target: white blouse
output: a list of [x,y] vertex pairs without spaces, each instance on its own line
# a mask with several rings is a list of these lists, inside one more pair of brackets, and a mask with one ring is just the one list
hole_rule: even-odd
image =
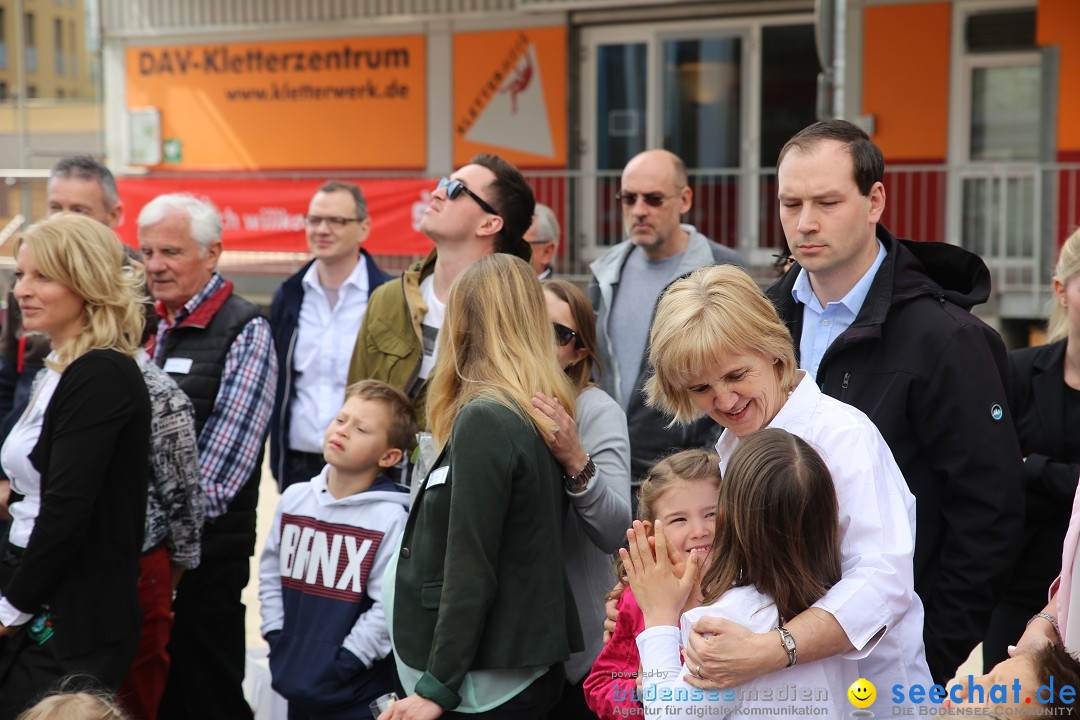
[[[923,604],[914,590],[913,563],[915,528],[915,501],[885,441],[871,420],[858,409],[823,394],[805,371],[799,370],[797,387],[768,426],[782,428],[806,441],[820,453],[833,478],[838,501],[841,533],[842,578],[814,606],[830,613],[842,627],[855,649],[842,657],[858,660],[859,674],[880,688],[933,684],[926,662],[923,641]],[[716,444],[723,473],[739,439],[726,430]],[[893,711],[889,692],[879,691],[872,712],[888,715]],[[874,638],[883,627],[884,635]]]
[[60,372],[46,368],[35,382],[36,388],[26,409],[8,436],[0,453],[0,459],[5,473],[11,481],[12,490],[23,496],[22,500],[11,505],[9,509],[12,519],[9,535],[10,542],[23,549],[27,546],[41,504],[41,475],[29,460],[29,455],[37,443],[41,432],[44,414],[52,398],[60,378]]
[[637,638],[643,677],[641,699],[648,715],[673,715],[685,717],[756,715],[777,717],[798,712],[836,718],[847,716],[850,707],[846,694],[848,687],[858,678],[856,661],[834,656],[769,673],[740,686],[721,690],[702,691],[694,688],[681,679],[692,672],[681,659],[680,648],[687,645],[693,623],[704,617],[719,617],[733,621],[754,632],[771,632],[778,624],[778,614],[772,599],[751,586],[731,588],[712,604],[687,611],[681,618],[681,629],[673,626],[656,626],[642,631]]
[[[11,482],[11,490],[23,496],[21,500],[10,505],[9,510],[12,520],[9,530],[9,542],[23,549],[28,545],[41,504],[41,475],[30,461],[29,455],[37,443],[40,436],[45,411],[50,403],[59,381],[61,374],[53,369],[44,369],[35,381],[35,387],[30,403],[8,436],[0,452],[0,463]],[[19,625],[29,621],[32,615],[16,608],[0,594],[0,621],[6,626]]]

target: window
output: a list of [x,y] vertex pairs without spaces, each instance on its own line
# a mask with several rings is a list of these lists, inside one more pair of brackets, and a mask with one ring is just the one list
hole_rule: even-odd
[[6,8],[0,6],[0,69],[8,69],[8,52],[6,40]]
[[69,38],[68,49],[70,60],[70,73],[73,77],[77,75],[77,62],[79,49],[76,40],[76,22],[72,20],[68,22]]
[[25,27],[26,61],[28,70],[32,72],[37,71],[37,55],[35,31],[35,18],[34,14],[29,12],[24,15]]
[[54,61],[55,73],[62,76],[64,73],[64,67],[65,63],[63,21],[59,18],[54,18]]
[[1044,135],[1042,85],[1043,61],[1035,39],[1035,8],[1016,2],[1016,7],[967,5],[954,8],[954,66],[951,83],[953,130],[950,140],[950,162],[958,166],[949,176],[949,236],[960,240],[962,246],[982,256],[991,270],[996,292],[1026,288],[1027,294],[1040,273],[1037,251],[1042,240],[1035,231],[1040,204],[1039,176],[1036,163],[1040,162],[1040,139]]

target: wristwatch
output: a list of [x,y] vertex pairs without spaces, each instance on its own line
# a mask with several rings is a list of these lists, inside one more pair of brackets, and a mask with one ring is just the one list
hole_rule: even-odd
[[781,639],[781,645],[787,653],[789,661],[787,667],[790,668],[795,666],[797,662],[797,652],[795,640],[789,631],[783,627],[778,627],[775,629],[779,632]]
[[581,471],[572,477],[564,476],[564,483],[567,490],[572,493],[579,493],[585,490],[589,482],[595,475],[597,469],[590,455],[586,455],[587,461]]

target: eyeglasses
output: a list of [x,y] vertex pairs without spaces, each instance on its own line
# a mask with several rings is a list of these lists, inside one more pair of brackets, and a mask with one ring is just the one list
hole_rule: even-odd
[[310,228],[317,228],[321,223],[326,222],[329,227],[333,229],[341,229],[350,223],[361,222],[361,218],[350,218],[334,216],[330,216],[304,215],[305,224]]
[[439,182],[436,189],[446,189],[446,195],[449,201],[460,197],[463,192],[473,199],[484,211],[497,216],[501,216],[499,212],[467,187],[459,180],[442,177]]
[[565,346],[574,341],[578,338],[578,333],[575,331],[559,323],[553,323],[554,331],[555,331],[557,344],[561,347]]
[[619,191],[615,196],[617,200],[621,201],[623,205],[630,207],[635,206],[639,197],[649,206],[655,208],[662,206],[668,200],[677,195],[665,195],[658,193],[636,194],[638,193],[626,193]]

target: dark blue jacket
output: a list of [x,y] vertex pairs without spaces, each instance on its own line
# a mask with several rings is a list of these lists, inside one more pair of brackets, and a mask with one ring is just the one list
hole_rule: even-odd
[[[299,315],[304,295],[302,279],[315,260],[311,260],[280,286],[273,296],[269,319],[275,343],[279,369],[270,426],[270,464],[273,475],[280,482],[284,475],[284,466],[290,416],[291,403],[295,395],[293,379],[292,356],[298,330]],[[392,277],[377,266],[373,258],[361,248],[360,258],[367,270],[369,294]]]

